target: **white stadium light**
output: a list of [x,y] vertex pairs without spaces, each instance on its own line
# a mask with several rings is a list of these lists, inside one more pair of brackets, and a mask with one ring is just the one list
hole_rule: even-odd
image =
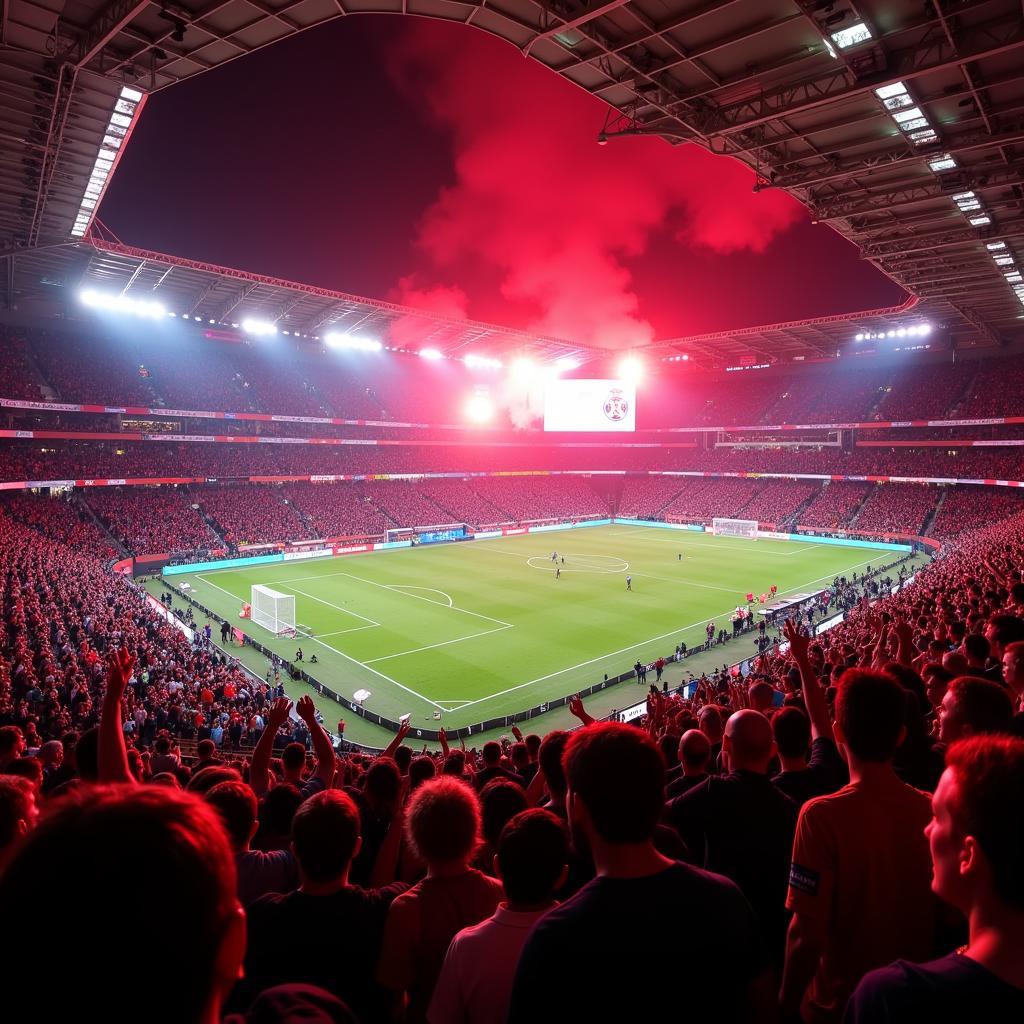
[[500,359],[489,357],[473,354],[467,354],[462,361],[467,368],[482,369],[500,369],[503,365]]
[[969,223],[973,226],[983,226],[991,223],[991,218],[986,215],[979,215],[981,216],[976,216],[969,219]]
[[866,41],[872,38],[870,30],[863,22],[859,22],[854,25],[831,34],[831,38],[838,49],[842,50]]
[[641,359],[634,356],[627,356],[619,363],[618,370],[618,376],[622,379],[634,384],[644,377],[644,365]]
[[885,100],[900,95],[907,94],[907,89],[904,83],[901,81],[889,85],[880,87],[874,90],[876,95],[881,99]]
[[511,367],[512,376],[517,379],[522,380],[528,379],[534,375],[536,371],[536,366],[532,360],[526,357],[520,357],[515,360]]
[[561,372],[568,372],[576,369],[580,367],[581,363],[577,360],[570,357],[563,357],[556,360],[554,365],[557,370]]
[[152,300],[142,300],[134,299],[124,295],[99,292],[92,289],[86,289],[79,293],[79,299],[83,304],[92,308],[156,319],[167,317],[166,308],[159,302]]
[[332,331],[324,335],[324,343],[330,348],[363,351],[380,351],[383,347],[381,342],[372,338],[351,335],[344,332],[336,332]]
[[437,361],[442,359],[443,355],[439,350],[432,348],[422,348],[419,352],[420,357],[430,361]]
[[488,422],[493,418],[494,410],[492,402],[486,393],[477,393],[470,398],[466,405],[466,415],[471,422],[480,424]]
[[256,336],[268,336],[277,334],[277,328],[273,323],[253,318],[245,318],[241,324],[241,329],[247,333]]

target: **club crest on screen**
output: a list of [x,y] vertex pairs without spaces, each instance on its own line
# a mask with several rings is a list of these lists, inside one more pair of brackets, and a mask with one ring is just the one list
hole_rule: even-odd
[[609,393],[604,402],[603,409],[606,418],[613,422],[619,422],[623,420],[628,416],[629,410],[629,401],[620,389],[612,389]]

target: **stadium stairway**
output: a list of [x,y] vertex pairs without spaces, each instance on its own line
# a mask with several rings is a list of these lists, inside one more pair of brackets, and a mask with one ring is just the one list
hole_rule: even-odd
[[228,540],[225,528],[216,520],[214,516],[207,511],[203,504],[201,495],[195,493],[190,489],[188,493],[199,507],[199,513],[209,529],[214,533],[222,546],[226,548],[231,548],[235,546]]
[[789,515],[782,517],[777,525],[780,532],[786,532],[792,530],[799,522],[801,516],[806,509],[821,495],[824,485],[814,489],[810,495]]
[[928,532],[932,527],[949,493],[949,489],[943,486],[938,500],[931,510],[925,517],[920,529],[920,536],[928,536]]
[[852,529],[856,526],[858,520],[860,515],[868,501],[879,485],[868,488],[863,498],[850,515],[845,525]]
[[59,397],[56,390],[49,384],[36,361],[32,345],[25,343],[23,354],[33,383],[39,388],[42,399],[46,401],[56,401]]
[[75,502],[83,512],[96,526],[112,546],[116,550],[124,557],[130,557],[132,553],[112,532],[86,501],[83,494],[76,492],[74,498]]

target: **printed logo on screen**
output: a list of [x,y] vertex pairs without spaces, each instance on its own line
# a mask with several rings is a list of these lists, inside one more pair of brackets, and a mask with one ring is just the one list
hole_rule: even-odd
[[612,389],[604,401],[603,410],[607,419],[613,422],[619,422],[627,418],[629,411],[629,402],[621,390],[617,389]]

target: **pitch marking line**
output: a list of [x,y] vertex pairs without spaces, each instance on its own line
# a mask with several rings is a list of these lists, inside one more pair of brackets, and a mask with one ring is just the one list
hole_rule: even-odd
[[367,665],[409,655],[432,649],[463,642],[502,631],[513,627],[509,626],[501,626],[495,628],[437,643],[426,645],[405,651],[370,659],[363,664]]
[[296,592],[295,593],[337,610],[345,614],[361,620],[372,626],[381,626],[381,623],[360,614],[289,585],[281,583],[277,585],[285,589]]
[[[435,589],[409,585],[387,585],[387,589],[395,590],[401,593],[407,590],[421,590],[427,592],[439,594],[446,599],[447,607],[454,608],[454,603],[452,597],[445,592]],[[430,603],[440,604],[440,602],[432,602]],[[415,595],[406,595],[409,596],[417,596]]]
[[[482,698],[467,703],[465,707],[485,702],[539,682],[545,681],[605,659],[625,653],[667,637],[676,636],[716,618],[722,615],[727,615],[734,609],[730,608],[722,612],[711,614],[694,623],[597,657],[517,685]],[[797,592],[810,584],[824,580],[831,580],[836,575],[841,575],[863,565],[867,565],[873,560],[877,561],[877,555],[875,559],[863,561],[839,570],[831,575],[821,577],[779,593],[783,594]],[[758,655],[751,655],[751,660]]]
[[[337,648],[316,637],[310,637],[315,642],[337,654],[346,660],[360,667],[384,680],[441,711],[447,710],[435,702],[380,671],[369,666],[346,654]],[[205,580],[203,581],[235,600],[243,600],[236,595],[215,584]],[[204,579],[200,575],[196,579]]]
[[[389,585],[383,584],[345,572],[331,574],[334,575],[342,575],[379,588],[388,590],[393,593],[397,593],[435,605],[439,605],[440,603],[416,594],[408,594],[403,590],[395,590],[396,585]],[[449,606],[451,610],[456,611],[496,623],[500,626],[511,628],[514,624],[490,616],[453,605]]]
[[318,634],[319,638],[341,635],[377,627],[373,625],[364,625],[362,626],[349,628],[321,634]]
[[[435,601],[417,594],[406,593],[406,585],[389,585],[357,576],[348,572],[339,571],[311,576],[291,579],[291,583],[300,582],[306,580],[320,580],[337,576],[344,576],[383,589],[435,605],[443,606],[440,601]],[[510,627],[514,624],[452,604],[447,606],[452,610],[493,622],[505,627]],[[295,589],[291,584],[281,583],[276,583],[275,586]],[[415,588],[418,589],[431,590],[434,588]],[[433,592],[444,594],[441,590]]]

